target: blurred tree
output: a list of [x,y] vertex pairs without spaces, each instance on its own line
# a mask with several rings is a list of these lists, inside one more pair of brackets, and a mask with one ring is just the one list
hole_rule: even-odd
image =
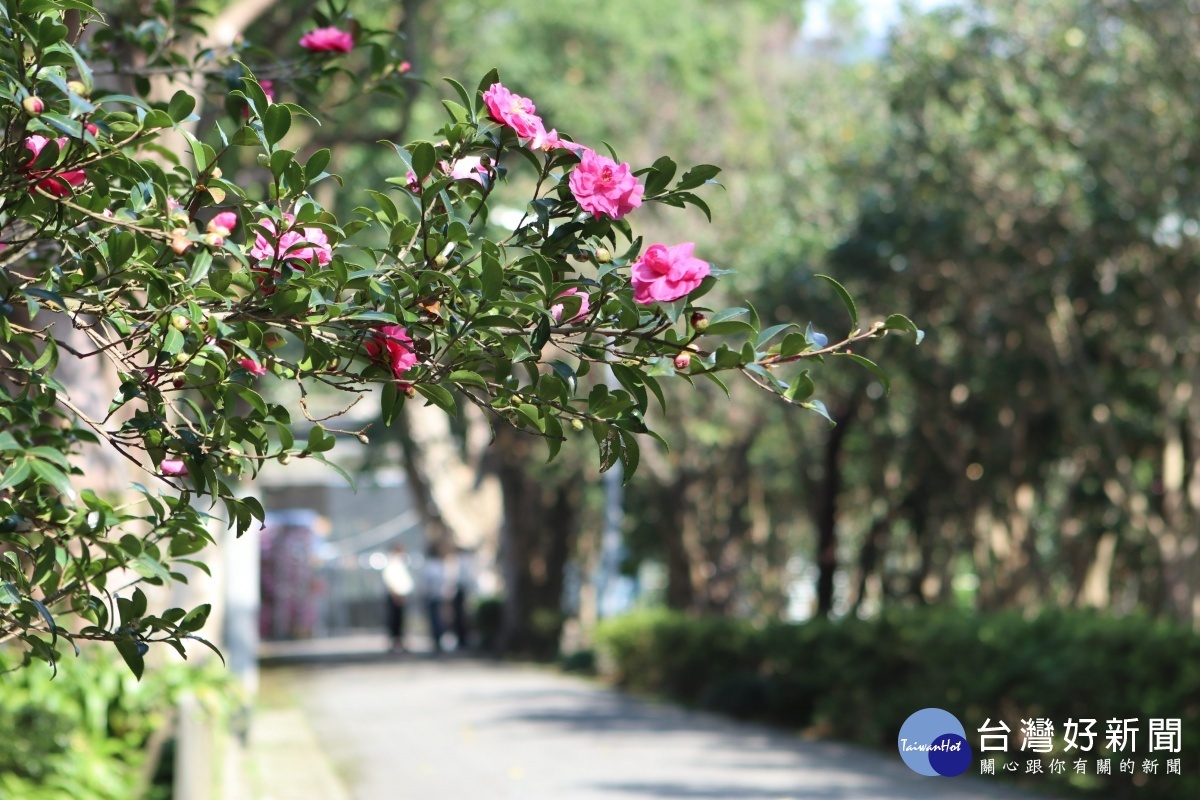
[[[1200,622],[1200,351],[1197,255],[1200,244],[1200,130],[1192,111],[1199,72],[1200,19],[1193,4],[1177,2],[986,2],[981,0],[907,18],[886,64],[890,144],[878,163],[879,184],[864,197],[858,230],[833,255],[837,269],[883,304],[918,309],[935,333],[923,349],[901,356],[890,413],[874,413],[862,447],[885,458],[883,473],[893,484],[889,514],[907,539],[888,543],[889,556],[908,574],[907,591],[885,574],[882,591],[928,601],[950,597],[953,577],[964,573],[978,581],[978,605],[1055,603],[1163,609],[1182,621]],[[882,568],[879,536],[864,543],[863,573]]]

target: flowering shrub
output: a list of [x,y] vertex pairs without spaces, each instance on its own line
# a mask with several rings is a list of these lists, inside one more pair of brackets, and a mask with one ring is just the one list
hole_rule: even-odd
[[[453,414],[472,404],[496,424],[513,424],[545,438],[552,458],[568,435],[590,431],[605,471],[619,461],[632,476],[656,404],[666,407],[659,380],[680,374],[691,380],[735,371],[787,401],[820,410],[808,372],[795,367],[894,330],[916,330],[900,315],[861,329],[852,300],[835,284],[852,317],[851,333],[830,345],[786,324],[762,329],[753,308],[711,310],[700,303],[723,273],[693,254],[691,243],[644,245],[631,226],[636,210],[649,203],[709,210],[695,191],[712,182],[719,168],[701,164],[680,176],[669,157],[637,171],[547,130],[533,103],[508,91],[493,72],[472,92],[453,81],[448,121],[434,139],[389,147],[397,172],[350,220],[335,218],[312,197],[312,185],[330,179],[328,149],[302,159],[282,142],[304,108],[274,99],[248,67],[230,59],[224,67],[238,76],[223,127],[193,136],[197,99],[182,90],[166,101],[98,89],[86,56],[69,38],[63,9],[89,14],[86,0],[0,1],[0,117],[4,131],[0,194],[0,594],[0,638],[19,638],[29,655],[53,661],[61,641],[112,641],[137,673],[148,644],[161,642],[179,649],[203,627],[209,608],[150,610],[141,589],[120,592],[109,576],[122,567],[155,584],[181,578],[171,565],[193,559],[211,540],[200,498],[220,504],[239,533],[264,516],[260,504],[233,488],[269,460],[324,459],[336,440],[328,421],[269,402],[254,389],[253,379],[323,383],[356,400],[373,387],[387,424],[406,402],[425,401]],[[79,486],[76,455],[94,446],[113,448],[142,471],[141,504],[120,503]],[[56,372],[64,360],[103,360],[120,380],[106,413],[86,410]],[[531,170],[534,188],[522,220],[505,230],[488,223],[489,200],[513,169]],[[328,25],[304,36],[308,74],[323,80],[337,69],[330,54],[367,45]],[[256,150],[267,195],[224,177],[220,164],[241,147]],[[189,146],[180,165],[164,168],[158,148],[172,129]],[[620,389],[594,377],[596,365],[610,367]],[[24,102],[35,95],[43,104],[36,114]]]

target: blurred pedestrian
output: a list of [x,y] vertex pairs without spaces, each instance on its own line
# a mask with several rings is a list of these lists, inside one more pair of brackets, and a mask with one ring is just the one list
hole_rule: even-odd
[[461,651],[466,649],[468,645],[469,627],[466,609],[467,600],[474,587],[474,553],[468,549],[460,546],[456,549],[455,577],[455,588],[452,600],[452,619],[456,642],[456,650]]
[[439,654],[442,650],[441,639],[444,632],[443,613],[443,604],[446,585],[445,578],[445,563],[442,557],[440,547],[432,542],[427,549],[422,571],[422,594],[426,604],[433,650]]
[[409,568],[406,549],[403,544],[398,543],[393,546],[383,572],[383,579],[387,593],[387,626],[390,639],[392,652],[405,652],[404,633],[408,599],[415,589],[413,577]]

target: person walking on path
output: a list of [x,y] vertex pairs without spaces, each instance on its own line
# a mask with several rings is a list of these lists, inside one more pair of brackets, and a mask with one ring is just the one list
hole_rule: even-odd
[[434,652],[442,652],[441,638],[444,632],[444,625],[442,617],[445,588],[445,565],[439,546],[431,543],[428,547],[422,569],[422,592],[427,608],[431,640]]
[[452,600],[452,619],[457,651],[464,651],[468,645],[469,628],[466,607],[468,597],[473,589],[474,581],[474,554],[469,549],[459,546],[456,551],[455,568],[456,581],[454,594]]
[[393,547],[383,571],[383,579],[387,593],[387,626],[390,639],[392,652],[405,652],[404,640],[405,623],[408,599],[415,588],[413,578],[409,568],[406,549],[403,544],[396,543]]

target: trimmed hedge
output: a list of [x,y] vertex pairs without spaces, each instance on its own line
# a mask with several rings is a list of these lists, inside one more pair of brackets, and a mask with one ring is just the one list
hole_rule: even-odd
[[[1019,761],[1038,754],[1021,753],[1021,720],[1040,717],[1054,722],[1056,747],[1062,748],[1062,724],[1069,718],[1096,718],[1097,742],[1089,756],[1089,776],[1034,774],[1028,786],[1056,790],[1069,786],[1109,798],[1200,798],[1200,635],[1143,618],[1113,618],[1090,612],[1054,611],[1027,618],[1018,613],[977,614],[948,608],[889,612],[877,618],[757,626],[745,621],[694,617],[662,610],[632,614],[602,623],[597,633],[598,644],[618,683],[632,689],[661,693],[691,705],[894,750],[900,725],[912,713],[924,707],[942,707],[961,719],[979,759],[979,728],[986,719],[1003,719],[1011,728],[1009,751]],[[1138,718],[1139,725],[1136,775],[1120,775],[1113,753],[1113,776],[1096,777],[1094,761],[1104,756],[1106,719]],[[1183,734],[1180,754],[1148,753],[1148,718],[1181,718]],[[1152,755],[1159,760],[1157,775],[1141,776],[1141,762]],[[1165,775],[1167,757],[1182,759],[1183,776]],[[1053,756],[1073,762],[1078,753],[1042,755],[1045,769]]]

